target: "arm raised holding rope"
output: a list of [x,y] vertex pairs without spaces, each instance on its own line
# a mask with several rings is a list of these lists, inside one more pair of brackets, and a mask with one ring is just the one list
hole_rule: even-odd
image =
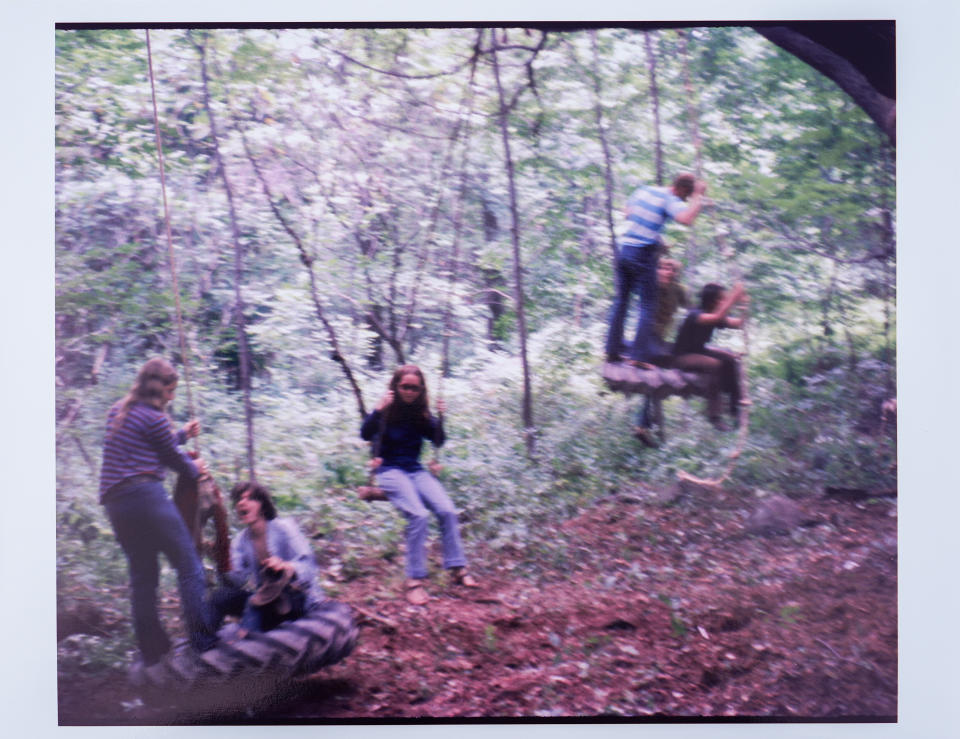
[[710,283],[701,290],[699,307],[691,310],[687,315],[677,334],[674,350],[673,366],[679,369],[704,373],[708,378],[709,384],[707,394],[707,416],[713,426],[722,431],[729,430],[721,417],[721,393],[727,393],[729,400],[729,410],[735,425],[739,426],[740,420],[741,389],[739,360],[733,353],[707,346],[716,328],[742,328],[746,317],[732,317],[728,315],[733,307],[747,300],[746,292],[742,284],[737,284],[729,293],[720,284]]

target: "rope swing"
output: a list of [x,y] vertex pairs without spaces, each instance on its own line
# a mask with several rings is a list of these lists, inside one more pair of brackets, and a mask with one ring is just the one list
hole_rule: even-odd
[[[209,473],[195,480],[185,475],[179,476],[174,489],[174,501],[193,537],[195,545],[200,554],[204,554],[203,527],[212,517],[215,528],[215,537],[211,553],[219,572],[223,574],[230,570],[229,536],[226,511],[221,491]],[[183,321],[177,268],[171,229],[171,224],[166,187],[164,162],[154,78],[150,32],[146,29],[146,41],[148,68],[163,207],[169,266],[175,309],[175,316],[186,391],[188,414],[191,419],[197,417],[193,399],[189,357]],[[190,454],[195,458],[200,456],[199,438],[194,436],[194,449]]]
[[[739,378],[740,384],[740,397],[739,424],[736,448],[730,453],[726,466],[720,476],[709,478],[702,478],[681,470],[677,472],[677,477],[680,484],[689,483],[699,486],[716,490],[720,488],[730,477],[745,447],[749,431],[749,411],[751,404],[749,396],[749,384],[747,380],[747,359],[750,354],[750,346],[748,326],[746,320],[740,330],[742,334],[743,344],[743,350],[738,357],[740,364]],[[742,271],[735,266],[731,268],[734,273],[734,283],[743,282]]]
[[[452,301],[453,287],[458,277],[459,253],[462,225],[463,204],[470,139],[470,117],[473,112],[473,83],[475,68],[474,63],[459,109],[459,116],[448,151],[441,166],[441,175],[439,181],[443,181],[448,161],[453,159],[456,145],[460,145],[461,152],[459,197],[455,200],[454,227],[451,267],[447,270],[447,280],[444,298],[442,351],[437,388],[437,401],[443,399],[443,379],[449,367],[449,340],[452,335]],[[357,488],[358,497],[367,502],[388,500],[386,493],[375,483],[376,471],[380,464],[379,457],[380,442],[385,430],[386,416],[385,412],[381,417],[378,432],[371,445],[371,452],[368,464],[368,483]],[[425,244],[432,242],[443,198],[443,187],[438,185],[436,201],[432,210],[432,216]],[[434,454],[427,467],[435,477],[442,469],[439,450],[434,439]],[[443,413],[438,411],[438,417],[442,423]]]

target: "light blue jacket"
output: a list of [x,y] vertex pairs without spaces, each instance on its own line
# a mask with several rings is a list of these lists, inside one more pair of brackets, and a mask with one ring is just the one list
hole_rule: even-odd
[[[317,566],[311,545],[294,520],[287,518],[277,518],[267,521],[267,549],[269,554],[280,558],[293,564],[296,574],[293,583],[304,592],[307,610],[322,600],[324,592],[316,583]],[[260,569],[248,528],[244,528],[234,539],[231,549],[231,571],[228,578],[234,585],[241,587],[251,584],[254,589],[261,583]]]

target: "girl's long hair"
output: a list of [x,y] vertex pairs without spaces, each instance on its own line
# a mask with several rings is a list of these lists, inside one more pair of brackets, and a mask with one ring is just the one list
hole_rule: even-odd
[[114,406],[116,412],[110,428],[111,434],[121,428],[130,409],[137,401],[150,405],[159,410],[164,410],[163,391],[178,380],[178,374],[172,365],[166,360],[162,358],[154,358],[147,361],[140,369],[135,382],[130,391]]
[[[398,367],[395,371],[389,383],[389,388],[394,394],[394,401],[387,412],[387,422],[393,422],[408,419],[430,419],[428,394],[425,377],[418,366],[409,364]],[[402,378],[407,375],[414,375],[418,377],[423,389],[415,400],[409,405],[401,403],[398,387],[401,383]]]
[[717,283],[709,283],[700,290],[700,309],[704,311],[711,311],[717,306],[719,299],[725,288]]

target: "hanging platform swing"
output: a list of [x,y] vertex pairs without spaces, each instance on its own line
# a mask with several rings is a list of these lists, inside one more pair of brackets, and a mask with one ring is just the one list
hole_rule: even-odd
[[685,398],[692,396],[706,397],[708,390],[708,379],[701,373],[657,367],[646,369],[637,367],[624,363],[605,362],[600,371],[606,384],[611,390],[628,395],[639,394],[650,398],[652,415],[661,440],[665,440],[665,430],[663,416],[662,402],[665,398],[675,395]]
[[[185,641],[179,643],[158,663],[159,669],[151,670],[149,677],[142,668],[131,668],[131,680],[147,687],[180,696],[179,701],[193,700],[202,705],[216,701],[219,706],[243,696],[274,691],[286,680],[309,674],[343,659],[352,652],[358,636],[351,608],[342,603],[327,599],[302,618],[284,623],[268,632],[251,632],[242,638],[237,637],[237,624],[229,624],[218,632],[219,643],[198,657]],[[174,500],[190,531],[201,555],[211,553],[221,576],[230,570],[230,548],[227,514],[221,491],[208,473],[196,481],[182,475],[175,485]],[[188,406],[191,417],[195,417],[191,390],[188,355],[183,325],[165,182],[163,157],[156,98],[149,30],[146,30],[146,41],[155,130],[169,257]],[[210,520],[214,523],[215,535],[211,545],[203,541],[203,529]],[[190,455],[199,457],[199,446]]]
[[[624,363],[605,362],[600,371],[606,384],[611,390],[629,395],[635,394],[644,395],[652,401],[652,415],[661,440],[665,440],[662,402],[664,398],[675,395],[685,398],[692,396],[708,397],[709,381],[704,373],[658,367],[642,368]],[[749,432],[749,409],[751,405],[748,390],[746,361],[750,354],[749,333],[745,325],[740,330],[744,346],[738,357],[740,364],[740,391],[739,426],[736,446],[729,454],[722,473],[711,478],[702,478],[682,470],[677,472],[678,485],[682,488],[718,489],[729,479],[746,443]],[[736,282],[740,281],[741,275],[737,274]]]

